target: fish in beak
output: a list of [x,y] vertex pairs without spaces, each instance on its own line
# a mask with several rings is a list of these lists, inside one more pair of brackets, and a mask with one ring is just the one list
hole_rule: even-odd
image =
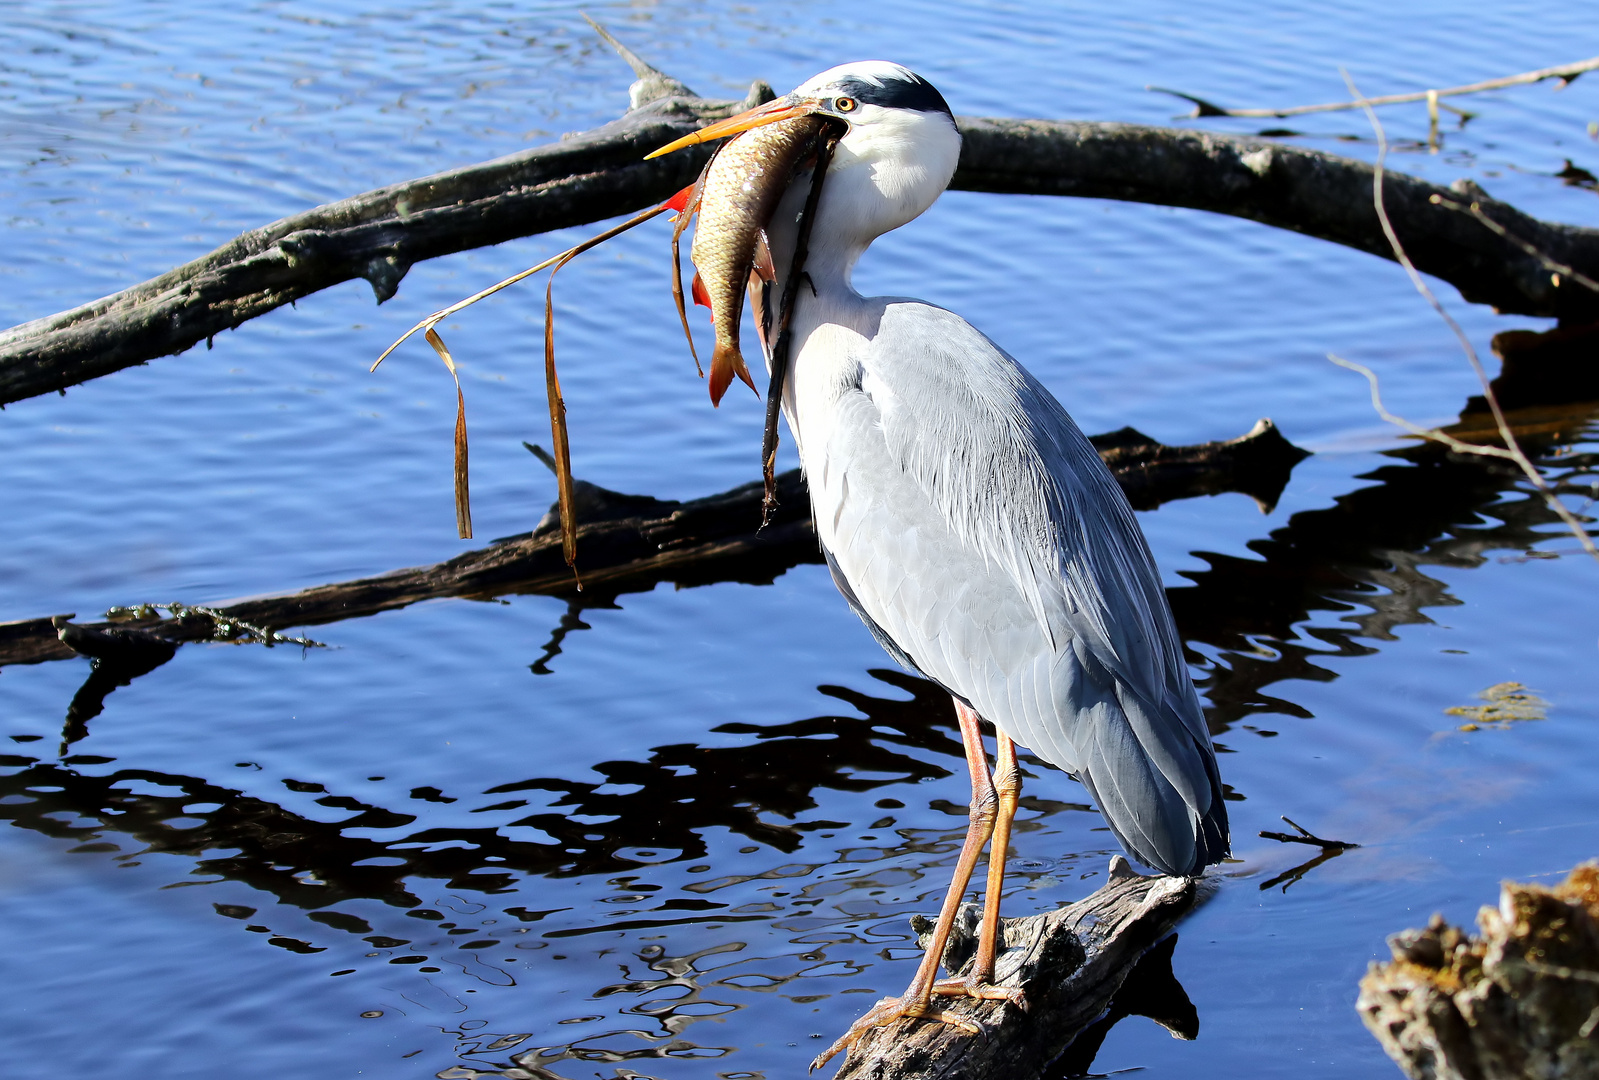
[[[647,156],[652,158],[689,146],[733,135],[707,166],[698,185],[698,221],[690,256],[697,271],[692,290],[696,302],[710,307],[716,341],[710,365],[709,389],[713,403],[718,403],[735,375],[754,389],[754,384],[740,350],[740,327],[746,286],[776,278],[764,230],[794,175],[807,158],[814,156],[817,139],[830,120],[822,100],[790,95],[687,135]],[[687,206],[682,224],[695,207]]]

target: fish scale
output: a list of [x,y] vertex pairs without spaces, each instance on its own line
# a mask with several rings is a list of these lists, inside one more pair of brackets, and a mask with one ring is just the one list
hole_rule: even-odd
[[713,402],[718,402],[735,375],[754,389],[754,384],[740,350],[740,327],[745,291],[753,271],[771,281],[772,271],[763,233],[798,164],[810,153],[826,121],[816,116],[803,116],[771,123],[742,133],[725,144],[707,168],[703,182],[691,258],[697,272],[693,290],[696,302],[709,306],[716,340],[710,367],[710,391]]

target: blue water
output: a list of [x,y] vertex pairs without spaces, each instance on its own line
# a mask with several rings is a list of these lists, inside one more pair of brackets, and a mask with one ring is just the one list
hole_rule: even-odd
[[[790,1077],[876,997],[901,990],[915,964],[905,919],[937,906],[964,822],[958,739],[936,691],[897,674],[815,565],[763,586],[664,587],[585,612],[543,677],[529,672],[566,611],[558,599],[448,600],[314,630],[327,650],[198,645],[114,694],[64,762],[54,752],[84,661],[7,668],[0,679],[0,813],[19,827],[0,831],[0,1047],[27,1072],[114,1068],[127,1077],[435,1076]],[[1153,206],[951,193],[921,220],[878,243],[860,270],[862,288],[921,296],[963,313],[1039,374],[1090,433],[1130,424],[1171,444],[1232,436],[1266,415],[1311,451],[1271,513],[1235,493],[1142,513],[1212,706],[1238,855],[1212,901],[1183,924],[1173,966],[1202,1019],[1199,1040],[1181,1044],[1137,1017],[1114,1027],[1093,1067],[1182,1077],[1396,1075],[1352,1010],[1357,980],[1389,934],[1440,912],[1466,922],[1505,877],[1548,880],[1598,852],[1599,570],[1510,482],[1412,464],[1332,351],[1380,370],[1390,407],[1424,423],[1452,420],[1477,386],[1453,341],[1392,263],[1243,221]],[[590,234],[583,228],[419,264],[382,308],[359,280],[300,301],[201,347],[0,413],[0,620],[170,600],[204,604],[429,563],[535,523],[555,494],[521,440],[546,441],[536,291],[507,291],[445,325],[468,394],[477,543],[453,536],[449,378],[420,344],[366,374],[375,354],[417,318]],[[31,320],[141,281],[271,219],[385,183],[489,158],[606,121],[625,107],[628,73],[568,4],[11,4],[0,15],[11,46],[0,69],[0,321]],[[585,5],[637,51],[707,96],[738,96],[756,76],[783,88],[841,60],[879,54],[916,66],[963,113],[1169,123],[1181,104],[1143,90],[1154,82],[1234,104],[1293,104],[1343,97],[1342,65],[1371,95],[1490,78],[1599,52],[1580,4],[1243,5],[589,4]],[[760,405],[737,390],[714,412],[681,344],[668,294],[665,227],[643,227],[568,267],[557,288],[557,327],[577,475],[615,489],[683,499],[755,477]],[[1596,169],[1597,82],[1474,97],[1475,119],[1427,154],[1424,110],[1388,110],[1395,167],[1445,183],[1463,175],[1539,217],[1595,225],[1594,192],[1553,179],[1565,160]],[[1045,911],[1094,887],[1115,845],[1072,781],[1034,764],[1006,912]],[[1512,680],[1549,702],[1547,719],[1467,732],[1445,710]],[[1259,887],[1312,853],[1255,838],[1282,816],[1362,846],[1283,886]],[[1293,122],[1305,145],[1371,157],[1364,120],[1337,114]],[[1440,289],[1481,350],[1495,331],[1548,325],[1467,306]]]

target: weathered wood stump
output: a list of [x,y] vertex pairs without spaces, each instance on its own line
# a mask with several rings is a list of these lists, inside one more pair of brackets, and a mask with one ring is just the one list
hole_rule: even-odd
[[[983,1023],[988,1035],[975,1037],[947,1024],[903,1020],[868,1033],[852,1051],[834,1080],[1031,1080],[1043,1077],[1080,1034],[1093,1030],[1139,962],[1205,895],[1201,879],[1138,875],[1120,855],[1112,858],[1109,882],[1088,897],[1050,913],[1002,921],[1003,949],[996,966],[996,984],[1024,989],[1028,999],[1025,1010],[1004,1002],[942,999],[940,1005]],[[946,969],[958,974],[973,952],[980,908],[966,904],[944,955]],[[1181,999],[1174,1008],[1145,1011],[1179,1037],[1194,1038],[1198,1022],[1179,986],[1174,994]],[[932,925],[919,917],[912,926],[925,933]]]
[[1388,939],[1394,960],[1371,966],[1361,983],[1357,1009],[1384,1049],[1413,1080],[1570,1080],[1599,1077],[1599,861],[1578,866],[1563,883],[1554,887],[1504,882],[1498,908],[1482,907],[1477,919],[1481,937],[1474,937],[1435,915],[1425,930],[1406,930]]

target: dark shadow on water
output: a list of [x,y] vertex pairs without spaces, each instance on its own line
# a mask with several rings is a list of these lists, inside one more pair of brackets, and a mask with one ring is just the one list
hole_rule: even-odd
[[[92,845],[119,833],[151,850],[196,858],[194,873],[238,880],[299,908],[320,909],[354,897],[374,898],[405,908],[421,903],[406,884],[408,879],[441,879],[450,888],[491,894],[510,889],[515,875],[601,875],[636,869],[642,863],[625,852],[675,852],[678,860],[704,857],[702,830],[720,826],[781,851],[793,851],[804,831],[840,824],[800,820],[815,805],[815,790],[859,791],[950,774],[901,748],[927,751],[959,761],[962,753],[948,697],[926,681],[886,669],[872,674],[909,698],[877,697],[841,688],[820,688],[866,715],[820,717],[771,726],[728,724],[716,731],[752,736],[746,745],[713,748],[680,743],[656,748],[648,760],[599,762],[599,783],[539,777],[490,788],[480,812],[515,809],[519,792],[556,792],[550,808],[506,823],[540,829],[551,838],[547,843],[508,839],[496,827],[425,829],[385,842],[351,834],[358,831],[399,829],[419,815],[385,808],[308,783],[285,779],[291,790],[320,795],[316,803],[353,814],[338,823],[324,823],[206,779],[142,769],[121,769],[96,776],[74,766],[111,764],[111,758],[70,756],[56,763],[19,755],[0,757],[0,765],[22,766],[0,777],[0,819],[63,840]],[[136,782],[177,789],[173,795],[132,794],[125,788]],[[637,786],[624,794],[599,791],[606,785]],[[220,804],[215,810],[188,811],[192,804]],[[396,865],[358,865],[379,858]],[[94,824],[63,823],[68,815]]]
[[1167,1030],[1172,1036],[1187,1041],[1198,1039],[1200,1024],[1198,1012],[1172,970],[1172,959],[1179,935],[1174,932],[1152,947],[1136,964],[1112,999],[1104,1015],[1078,1035],[1062,1056],[1055,1061],[1045,1075],[1045,1080],[1073,1080],[1091,1075],[1092,1064],[1110,1031],[1116,1024],[1131,1016],[1147,1017]]

